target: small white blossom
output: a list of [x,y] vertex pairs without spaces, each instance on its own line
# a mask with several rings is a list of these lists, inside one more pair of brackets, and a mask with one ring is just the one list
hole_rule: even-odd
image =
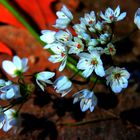
[[105,14],[104,14],[101,12],[100,14],[101,18],[105,20],[105,22],[110,23],[122,20],[126,17],[126,12],[124,12],[120,14],[120,6],[118,6],[115,10],[114,12],[110,7],[106,9]]
[[135,14],[134,18],[134,22],[137,26],[139,30],[140,28],[140,8],[138,8]]
[[65,68],[67,60],[67,49],[62,43],[56,42],[58,43],[54,43],[51,47],[51,49],[55,54],[50,56],[48,60],[53,63],[61,62],[61,64],[59,68],[59,71],[61,71]]
[[12,83],[11,81],[6,81],[2,79],[0,79],[0,89],[3,87],[13,84]]
[[78,35],[82,34],[80,33],[85,33],[87,29],[84,23],[82,22],[79,24],[75,24],[73,27],[73,28]]
[[84,112],[89,109],[90,109],[91,113],[94,109],[94,108],[97,104],[97,98],[93,92],[94,91],[91,91],[87,89],[84,89],[78,92],[73,95],[74,98],[73,103],[75,103],[79,101],[80,101],[80,107],[82,111],[83,112]]
[[4,124],[3,127],[3,131],[7,132],[8,131],[14,126],[17,126],[19,121],[17,117],[17,112],[13,109],[9,109],[4,112],[5,116]]
[[39,87],[44,91],[44,89],[46,85],[46,83],[49,84],[53,84],[51,80],[48,79],[52,78],[55,74],[56,73],[47,71],[43,71],[39,73],[37,73],[36,77],[36,81]]
[[104,53],[104,49],[101,47],[95,46],[97,47],[92,46],[88,46],[88,51],[90,52],[94,51],[92,52],[96,52],[100,55],[102,55]]
[[93,46],[94,47],[98,45],[99,43],[100,42],[96,39],[92,39],[88,42],[88,46]]
[[0,130],[3,126],[5,121],[5,117],[6,117],[4,113],[2,108],[1,107],[0,105]]
[[95,24],[95,29],[99,31],[102,31],[103,29],[103,23],[99,21]]
[[66,43],[72,39],[72,35],[69,30],[63,31],[64,30],[59,30],[55,35],[56,40],[63,43]]
[[100,58],[100,55],[96,52],[98,51],[91,51],[89,55],[89,53],[80,53],[79,55],[80,59],[77,65],[77,68],[83,70],[84,70],[82,74],[83,74],[83,76],[87,78],[88,77],[92,74],[93,70],[95,70],[95,73],[101,77],[102,77],[106,74],[105,73],[103,66],[102,61]]
[[65,76],[60,76],[60,77],[56,79],[53,85],[55,90],[56,90],[56,92],[61,94],[62,98],[63,97],[72,90],[72,82]]
[[96,12],[92,11],[88,14],[87,12],[84,17],[84,21],[85,25],[90,26],[92,26],[96,24],[96,18],[95,13]]
[[100,37],[99,41],[100,41],[101,44],[106,44],[110,39],[110,34],[106,33],[105,34],[101,34]]
[[68,44],[68,45],[70,48],[68,53],[71,54],[78,54],[84,50],[84,45],[81,39],[77,37],[74,37],[74,41],[70,41]]
[[130,76],[129,72],[123,68],[115,67],[117,68],[113,67],[110,67],[110,68],[106,70],[106,81],[107,79],[106,84],[109,85],[109,83],[112,90],[114,93],[118,93],[121,92],[122,89],[127,87],[128,85],[128,80]]
[[21,97],[20,92],[20,90],[19,85],[11,84],[12,85],[8,85],[1,88],[0,89],[1,94],[0,95],[0,99],[4,100],[15,99]]
[[73,16],[69,9],[64,5],[61,10],[62,11],[58,11],[56,14],[58,17],[57,21],[56,19],[56,24],[52,26],[54,26],[54,27],[59,29],[63,29],[67,28],[67,27],[73,18]]
[[28,61],[28,60],[29,59],[25,58],[20,59],[18,56],[14,56],[13,59],[13,61],[5,60],[2,62],[2,67],[5,71],[6,72],[12,77],[14,77],[18,76],[27,71],[28,67],[27,65]]
[[52,43],[55,42],[56,38],[55,40],[55,36],[56,32],[55,31],[47,30],[43,30],[41,31],[42,35],[41,34],[40,39],[44,42],[48,44],[44,46],[44,49],[47,49],[51,47],[48,45]]
[[116,54],[116,50],[114,45],[111,43],[107,44],[107,46],[108,47],[104,48],[104,53],[108,55],[112,55],[112,56]]

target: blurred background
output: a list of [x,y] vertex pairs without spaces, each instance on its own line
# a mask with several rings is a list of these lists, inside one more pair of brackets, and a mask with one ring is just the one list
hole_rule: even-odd
[[[104,85],[100,84],[97,85],[94,91],[98,99],[98,105],[92,113],[88,111],[84,113],[80,111],[79,103],[74,105],[73,106],[71,95],[61,99],[59,96],[53,96],[53,93],[48,89],[47,93],[43,93],[40,89],[37,88],[31,99],[24,104],[21,113],[23,120],[22,126],[16,134],[12,130],[6,134],[0,130],[0,140],[86,140],[140,140],[140,59],[140,32],[137,31],[118,44],[116,44],[117,48],[117,53],[114,58],[115,64],[121,67],[125,67],[131,73],[131,77],[129,81],[129,87],[120,94],[116,95],[110,92]],[[64,3],[72,12],[74,16],[74,23],[78,22],[79,17],[84,16],[84,13],[94,10],[96,12],[105,11],[106,8],[110,7],[114,10],[119,4],[121,8],[121,12],[126,11],[128,16],[124,20],[119,22],[116,24],[115,33],[118,37],[122,37],[130,32],[135,28],[134,17],[135,12],[140,6],[140,0],[73,0],[0,0],[0,78],[7,77],[1,68],[2,61],[6,59],[11,60],[12,56],[17,55],[21,57],[27,57],[29,60],[29,64],[30,68],[28,73],[31,74],[47,69],[52,71],[56,71],[58,66],[51,63],[47,60],[49,53],[43,50],[43,44],[39,42],[39,37],[41,34],[41,30],[48,29],[53,29],[51,25],[55,23],[56,15],[55,16],[56,11],[60,10]],[[89,121],[84,124],[79,123],[71,127],[69,123],[81,122],[82,121]],[[65,69],[64,74],[72,75],[72,73],[69,69]],[[82,85],[76,85],[74,90],[80,89]],[[9,11],[8,9],[11,5],[15,10]],[[6,4],[5,4],[1,1],[6,1]],[[31,80],[27,78],[27,82]],[[3,104],[1,100],[0,104]]]

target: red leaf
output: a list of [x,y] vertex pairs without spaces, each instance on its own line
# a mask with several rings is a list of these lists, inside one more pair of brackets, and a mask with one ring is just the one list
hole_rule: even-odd
[[14,26],[24,28],[23,26],[11,13],[4,7],[2,6],[4,5],[0,4],[0,22],[6,23]]
[[39,26],[41,30],[42,29],[45,29],[47,24],[51,24],[55,22],[56,17],[51,8],[51,6],[50,6],[53,1],[57,1],[55,0],[30,0],[30,2],[26,0],[15,0],[21,8],[29,14]]
[[11,56],[12,56],[12,52],[6,45],[1,42],[0,43],[0,53],[5,53]]

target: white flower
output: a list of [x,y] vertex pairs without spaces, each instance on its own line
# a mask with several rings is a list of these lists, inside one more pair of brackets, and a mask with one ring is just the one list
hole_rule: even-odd
[[55,90],[56,90],[56,92],[61,94],[62,98],[63,97],[72,90],[72,82],[65,76],[60,76],[60,77],[56,79],[53,85]]
[[41,34],[40,39],[46,43],[48,44],[44,46],[44,49],[47,49],[51,47],[48,45],[52,43],[55,42],[56,38],[55,40],[55,36],[56,32],[55,31],[47,30],[43,30],[41,31],[42,35]]
[[21,97],[20,93],[20,89],[19,85],[11,84],[12,85],[8,85],[1,88],[0,89],[1,94],[0,95],[0,99],[4,100],[15,99]]
[[96,18],[95,13],[96,12],[92,11],[88,14],[88,13],[85,14],[84,19],[84,23],[88,26],[92,26],[96,24]]
[[124,12],[120,14],[120,6],[118,6],[115,10],[114,12],[111,8],[107,8],[105,12],[105,16],[102,12],[100,14],[101,18],[105,20],[105,22],[110,23],[122,20],[126,17],[126,12]]
[[64,30],[59,30],[55,35],[56,40],[63,43],[66,43],[72,39],[72,35],[69,30],[63,31]]
[[100,41],[101,44],[106,44],[110,39],[110,34],[106,33],[105,34],[101,34],[100,37],[99,41]]
[[61,71],[65,68],[67,60],[67,49],[66,48],[62,43],[56,42],[55,44],[54,42],[50,49],[56,54],[50,56],[48,60],[53,63],[62,62],[59,68],[59,71]]
[[52,26],[54,26],[54,27],[59,29],[63,29],[67,28],[67,27],[73,18],[73,16],[69,9],[64,5],[61,10],[62,11],[58,11],[56,14],[58,17],[57,21],[56,19],[56,24]]
[[100,55],[96,52],[98,51],[91,51],[89,55],[89,53],[80,53],[79,55],[80,59],[77,65],[77,68],[83,70],[84,70],[82,74],[83,74],[83,76],[87,78],[88,77],[92,74],[93,70],[95,70],[95,73],[101,77],[102,77],[106,74],[105,73],[103,66],[102,61],[100,58]]
[[4,112],[5,116],[5,120],[3,121],[5,121],[3,127],[3,131],[7,132],[8,131],[14,126],[17,126],[18,122],[17,113],[14,109],[9,109]]
[[139,30],[140,28],[140,8],[138,8],[135,14],[134,18],[134,22],[137,26]]
[[24,72],[26,72],[28,68],[27,63],[28,63],[28,59],[26,58],[22,58],[21,60],[18,56],[14,56],[13,59],[13,61],[5,60],[2,62],[2,67],[5,71],[6,72],[12,77],[15,77],[20,75]]
[[84,112],[88,109],[90,109],[91,113],[94,109],[94,108],[97,104],[97,98],[94,94],[93,91],[91,91],[87,89],[84,89],[78,92],[73,95],[74,98],[73,103],[75,103],[79,101],[80,101],[80,107],[82,111],[83,112]]
[[74,41],[70,41],[68,44],[68,45],[70,48],[68,53],[71,54],[78,54],[84,50],[84,45],[81,39],[77,37],[74,37]]
[[0,130],[3,126],[5,121],[5,115],[2,108],[1,107],[0,105]]
[[11,81],[6,81],[2,79],[0,79],[0,89],[3,87],[13,84],[12,83]]
[[124,69],[126,68],[120,68],[118,67],[114,68],[113,66],[111,67],[110,68],[106,70],[106,81],[107,79],[106,84],[109,85],[109,83],[112,90],[114,93],[118,93],[121,92],[122,89],[127,87],[128,85],[128,80],[130,76],[129,72],[126,70]]
[[103,23],[99,21],[95,24],[95,29],[99,31],[102,31],[103,27]]
[[53,84],[51,80],[48,79],[52,78],[55,74],[54,72],[44,71],[43,72],[37,73],[36,77],[36,81],[39,87],[44,91],[44,89],[46,85],[46,83],[49,84]]
[[85,33],[87,29],[84,23],[82,22],[79,24],[75,24],[73,27],[73,28],[78,35],[82,34],[80,33]]
[[111,43],[107,44],[107,46],[108,47],[104,48],[104,53],[108,55],[112,55],[112,56],[116,54],[116,50],[114,45]]
[[101,47],[95,46],[97,47],[92,46],[88,46],[88,51],[90,52],[94,51],[92,52],[96,52],[100,55],[102,55],[104,53],[104,49]]
[[99,43],[100,42],[96,39],[92,39],[88,42],[88,46],[93,46],[94,47],[98,45]]

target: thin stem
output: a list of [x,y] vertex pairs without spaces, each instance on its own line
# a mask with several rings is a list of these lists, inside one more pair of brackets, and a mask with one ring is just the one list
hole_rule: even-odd
[[95,87],[96,86],[98,79],[98,77],[96,77],[95,81],[91,89],[91,92]]
[[68,78],[71,80],[81,71],[79,70],[70,77],[72,78]]
[[12,104],[7,108],[2,111],[4,112],[8,110],[14,106],[15,106],[15,104]]
[[17,114],[18,114],[24,103],[24,102],[21,104],[20,103],[19,109],[18,107]]
[[95,123],[103,121],[114,120],[118,120],[118,118],[114,117],[108,117],[106,118],[99,118],[85,121],[82,121],[74,123],[58,123],[57,125],[71,126],[79,126],[88,124],[93,123]]

